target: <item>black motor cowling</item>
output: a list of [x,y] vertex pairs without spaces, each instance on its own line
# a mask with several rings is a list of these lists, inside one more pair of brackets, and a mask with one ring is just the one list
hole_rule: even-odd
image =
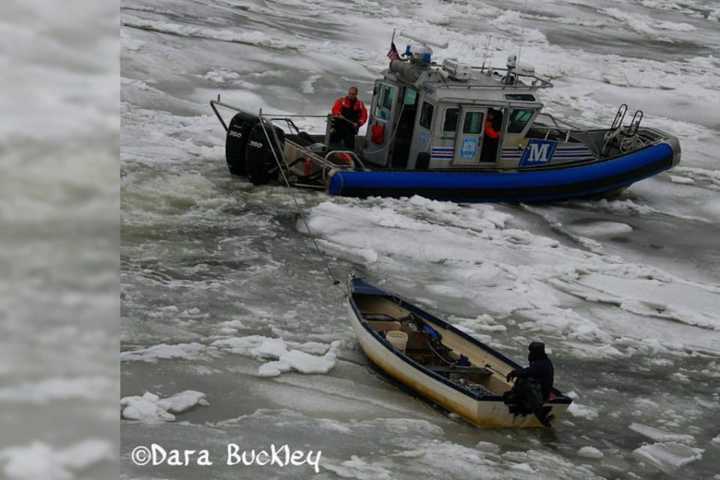
[[228,129],[226,139],[226,161],[231,174],[236,175],[243,176],[247,174],[246,161],[246,144],[251,130],[259,121],[258,117],[254,115],[242,112],[238,112],[231,120]]
[[[278,127],[273,127],[266,123],[264,129],[258,120],[252,128],[249,133],[245,147],[245,157],[246,172],[249,180],[255,185],[262,185],[278,178],[279,172],[278,161],[282,161],[282,150],[284,147],[284,141],[285,135],[283,130]],[[272,127],[274,128],[277,136],[278,143],[273,135]],[[277,156],[277,161],[273,153],[273,149]]]

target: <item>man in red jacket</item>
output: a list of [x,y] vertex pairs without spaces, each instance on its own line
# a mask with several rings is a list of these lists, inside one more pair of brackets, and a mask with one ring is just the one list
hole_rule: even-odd
[[353,86],[349,88],[347,96],[342,97],[337,99],[332,107],[333,125],[334,133],[331,137],[331,143],[336,142],[342,142],[345,147],[352,150],[355,145],[355,136],[361,126],[365,124],[368,116],[366,108],[362,101],[357,98],[358,92],[357,87]]
[[484,127],[484,134],[485,138],[481,154],[481,162],[496,162],[498,144],[500,140],[500,133],[496,127],[501,124],[501,117],[500,113],[493,109],[488,109]]

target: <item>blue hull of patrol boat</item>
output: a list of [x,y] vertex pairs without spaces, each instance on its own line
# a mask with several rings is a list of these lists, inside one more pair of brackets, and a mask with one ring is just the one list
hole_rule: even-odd
[[328,188],[328,194],[333,195],[357,197],[380,196],[397,197],[419,195],[433,199],[466,202],[547,202],[607,194],[629,186],[633,183],[657,174],[679,163],[679,154],[667,143],[659,143],[625,155],[582,165],[550,167],[535,170],[501,172],[493,171],[378,171],[365,172],[341,171],[334,174]]

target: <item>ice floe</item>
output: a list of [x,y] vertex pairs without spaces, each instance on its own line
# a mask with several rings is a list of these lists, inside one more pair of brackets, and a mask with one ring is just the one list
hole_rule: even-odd
[[694,461],[701,459],[703,454],[704,450],[699,448],[691,447],[681,443],[671,442],[661,442],[642,446],[633,451],[633,454],[640,459],[648,461],[664,472],[669,473],[676,469]]
[[157,362],[158,360],[177,359],[195,360],[201,358],[206,350],[206,346],[198,343],[187,343],[185,344],[174,344],[176,345],[161,344],[137,350],[121,352],[120,357],[121,361],[132,361]]
[[182,413],[198,405],[203,406],[210,405],[206,398],[206,394],[198,391],[187,390],[173,395],[167,398],[163,398],[150,392],[147,392],[141,396],[131,396],[123,397],[120,402],[122,418],[129,420],[136,420],[145,423],[157,423],[175,420],[175,414]]
[[500,447],[496,444],[491,442],[481,441],[475,445],[475,448],[482,451],[496,454],[500,452]]
[[44,380],[39,382],[5,386],[0,388],[0,402],[43,404],[55,401],[68,400],[95,400],[107,397],[109,392],[113,392],[116,387],[113,381],[105,377],[82,377],[72,378],[60,377]]
[[584,418],[588,420],[594,420],[598,418],[599,414],[598,410],[592,407],[585,405],[583,405],[574,400],[570,405],[567,410],[572,416],[580,418]]
[[369,479],[397,479],[396,472],[403,471],[407,479],[424,475],[431,471],[436,478],[486,478],[490,479],[511,478],[523,479],[546,478],[595,479],[599,478],[589,466],[583,465],[576,466],[555,454],[530,450],[508,452],[504,454],[466,447],[446,441],[427,441],[415,440],[406,447],[397,449],[375,457],[352,455],[348,460],[326,459],[324,467],[343,478]]
[[615,8],[602,9],[609,16],[627,24],[631,28],[637,32],[650,37],[654,37],[661,40],[672,41],[666,37],[660,36],[656,33],[659,30],[678,32],[690,32],[695,30],[695,27],[687,23],[679,22],[670,22],[660,21],[644,15],[634,14]]
[[597,222],[578,224],[567,227],[572,231],[581,235],[596,238],[601,238],[616,237],[626,235],[633,232],[633,227],[625,223],[604,221],[597,221]]
[[670,180],[674,183],[681,184],[690,185],[695,184],[695,180],[691,178],[683,176],[677,175],[669,175]]
[[285,372],[292,371],[303,373],[327,373],[334,367],[337,357],[337,352],[340,342],[336,341],[330,344],[322,355],[313,355],[303,350],[309,350],[313,352],[318,352],[322,349],[321,344],[311,343],[298,345],[298,349],[289,349],[287,344],[282,338],[272,338],[255,335],[253,336],[227,338],[214,341],[211,345],[221,350],[236,354],[253,357],[259,360],[274,360],[259,366],[258,375],[265,377],[277,376]]
[[218,324],[219,332],[225,335],[233,335],[237,333],[241,329],[245,328],[245,324],[239,320],[231,320],[229,321],[225,321]]
[[[715,170],[698,167],[694,167],[681,165],[675,168],[673,171],[676,177],[684,179],[684,183],[689,183],[706,182],[716,187],[720,187],[720,170]],[[684,175],[681,178],[678,174]]]
[[322,75],[312,75],[302,82],[301,91],[305,94],[315,94],[315,89],[314,85],[319,79],[323,78]]
[[[555,240],[509,224],[507,215],[495,206],[465,206],[413,197],[407,200],[376,199],[321,203],[309,212],[308,225],[312,234],[320,237],[321,247],[352,262],[368,264],[372,269],[404,276],[409,272],[433,270],[433,281],[422,286],[430,295],[466,299],[469,310],[473,305],[490,314],[504,318],[518,311],[526,321],[519,323],[520,328],[558,336],[574,345],[581,356],[602,358],[629,355],[639,350],[646,340],[656,338],[672,349],[682,348],[682,341],[706,342],[720,351],[717,337],[700,337],[688,329],[681,333],[672,323],[713,330],[720,329],[720,322],[714,312],[720,290],[714,286],[687,280],[661,269],[633,263],[593,248],[589,251],[566,246]],[[618,222],[600,222],[586,226],[577,225],[577,239],[589,234],[599,239],[633,234],[631,225]],[[566,307],[568,294],[593,304],[606,305],[605,310],[594,309],[593,315]],[[645,208],[630,201],[598,203],[599,207],[639,214]],[[623,352],[617,344],[628,345]],[[653,324],[653,329],[640,327]],[[634,318],[645,319],[640,324]],[[630,343],[633,336],[637,346]],[[474,329],[467,322],[464,327]]]
[[[215,340],[209,345],[197,343],[173,344],[175,345],[162,344],[120,353],[121,360],[126,362],[139,361],[154,363],[160,360],[205,360],[225,354],[235,354],[249,357],[266,362],[259,367],[257,374],[264,377],[277,376],[285,372],[294,371],[307,374],[314,373],[328,373],[335,365],[340,341],[334,341],[329,344],[323,344],[319,342],[287,342],[281,338],[265,337],[258,334],[240,337],[225,337]],[[220,331],[233,332],[241,323],[225,323],[233,327],[222,327]]]
[[337,464],[333,463],[324,466],[325,468],[332,471],[342,478],[353,478],[359,480],[393,480],[392,471],[384,466],[375,464],[371,461],[367,461],[353,454],[350,459]]
[[55,448],[42,442],[37,441],[25,446],[10,447],[0,450],[0,464],[4,464],[3,469],[4,477],[13,480],[70,480],[85,469],[101,462],[109,462],[115,460],[117,453],[111,443],[106,440],[98,439],[88,439],[64,448]]
[[691,435],[685,434],[679,434],[667,432],[653,427],[637,423],[632,423],[629,427],[630,429],[647,437],[656,442],[677,442],[687,444],[691,444],[695,442],[695,438]]
[[325,355],[332,346],[333,345],[324,343],[310,341],[310,342],[299,343],[293,342],[287,342],[287,345],[306,353],[316,355]]
[[276,49],[287,48],[298,48],[297,42],[287,43],[276,39],[261,31],[247,31],[234,29],[212,28],[182,24],[178,24],[170,22],[144,19],[130,15],[123,15],[122,22],[124,26],[181,36],[190,37],[202,38],[221,41],[241,43]]
[[594,447],[590,446],[583,446],[578,451],[578,455],[587,458],[596,459],[600,459],[604,457],[604,455],[601,451]]

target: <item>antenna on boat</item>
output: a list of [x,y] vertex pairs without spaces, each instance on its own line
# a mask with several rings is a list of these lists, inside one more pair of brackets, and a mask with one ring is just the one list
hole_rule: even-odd
[[489,58],[489,52],[492,39],[492,35],[491,33],[488,37],[485,47],[485,48],[481,70],[482,71],[484,72],[486,64]]
[[[520,17],[521,33],[521,40],[517,56],[516,63],[519,69],[520,64],[520,60],[523,44],[524,46],[525,40],[524,25],[524,21],[521,13]],[[527,11],[527,6],[528,2],[529,1],[525,0],[523,8],[523,11]]]

